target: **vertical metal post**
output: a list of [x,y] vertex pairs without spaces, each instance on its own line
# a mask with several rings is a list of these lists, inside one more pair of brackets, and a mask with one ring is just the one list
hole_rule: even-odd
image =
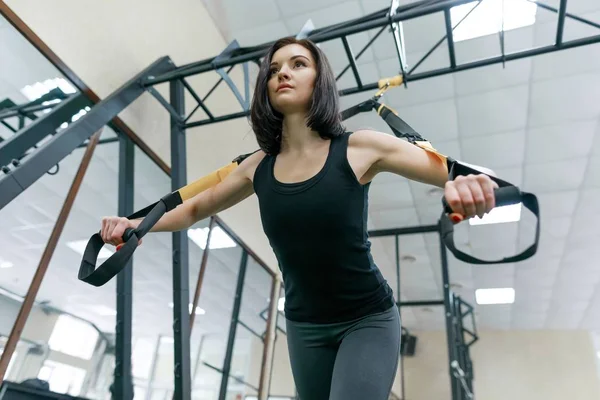
[[269,393],[270,383],[272,368],[274,352],[276,330],[276,326],[278,317],[278,299],[281,288],[281,283],[278,277],[274,275],[272,282],[268,317],[267,320],[266,333],[263,346],[263,354],[261,366],[259,387],[258,394],[258,400],[267,400]]
[[242,254],[238,276],[236,290],[230,324],[229,335],[224,362],[222,372],[222,377],[219,396],[218,400],[226,400],[227,394],[227,389],[231,366],[235,339],[239,316],[246,270],[248,257],[248,254],[246,250],[242,250]]
[[453,375],[452,371],[451,362],[456,359],[455,355],[454,338],[453,334],[454,330],[453,323],[453,316],[451,311],[452,295],[450,290],[448,264],[447,251],[440,232],[438,232],[441,258],[442,276],[444,303],[444,309],[446,325],[446,329],[448,352],[448,363],[450,378],[452,393],[452,400],[459,400],[460,398],[459,387],[456,380]]
[[[116,334],[115,363],[113,393],[113,399],[133,399],[133,389],[131,365],[132,343],[132,291],[133,283],[132,258],[117,276],[116,291]],[[124,135],[119,135],[119,172],[118,203],[118,215],[124,216],[132,214],[134,210],[134,143]]]
[[451,18],[450,9],[445,9],[444,11],[446,31],[446,37],[448,48],[450,64],[451,68],[456,68],[456,61],[454,45],[453,32],[453,28],[451,22]]
[[[172,233],[173,291],[174,369],[174,398],[178,400],[189,400],[191,396],[190,323],[189,304],[189,254],[187,234],[186,230]],[[172,191],[177,190],[187,184],[186,161],[187,163],[185,129],[183,122],[185,112],[184,93],[184,84],[179,80],[170,81],[170,104],[181,119],[176,118],[171,114],[171,175]]]
[[[397,233],[395,236],[395,257],[396,261],[397,283],[397,298],[398,310],[400,317],[400,321],[402,325],[401,302],[401,290],[400,267],[400,261],[399,240],[399,236]],[[406,398],[405,397],[405,388],[404,369],[404,365],[403,361],[404,359],[403,354],[400,354],[400,367],[401,387],[401,391],[402,399]]]
[[561,0],[559,8],[559,12],[557,26],[556,41],[555,45],[558,46],[562,45],[563,39],[564,25],[566,13],[567,4],[567,0]]
[[395,250],[397,281],[397,301],[399,305],[401,301],[400,287],[401,289],[400,272],[400,264],[399,243],[399,235],[395,235]]
[[0,357],[0,384],[2,383],[9,363],[20,339],[27,320],[29,316],[38,292],[63,230],[84,177],[99,139],[101,132],[100,130],[91,137],[81,162],[57,219],[32,280],[24,299],[1,356]]

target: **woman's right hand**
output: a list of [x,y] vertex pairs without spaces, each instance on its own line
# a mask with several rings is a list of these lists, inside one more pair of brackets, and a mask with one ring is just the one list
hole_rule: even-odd
[[[110,217],[102,217],[101,237],[104,242],[111,245],[117,246],[124,243],[122,238],[124,234],[126,229],[130,228],[137,229],[137,221],[133,221],[123,217],[112,216]],[[137,244],[141,244],[141,242]]]

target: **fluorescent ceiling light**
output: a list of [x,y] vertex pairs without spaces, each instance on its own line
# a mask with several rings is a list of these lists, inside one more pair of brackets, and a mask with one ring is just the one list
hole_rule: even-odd
[[476,298],[477,304],[483,305],[488,304],[510,304],[514,303],[515,299],[515,290],[512,288],[492,288],[490,289],[477,289],[475,295],[476,293]]
[[469,225],[476,225],[495,224],[502,223],[515,222],[519,221],[521,217],[522,203],[518,203],[520,204],[516,204],[505,206],[497,207],[493,209],[487,214],[482,218],[480,218],[477,216],[469,219]]
[[[215,226],[212,232],[209,247],[210,249],[214,249],[229,248],[236,247],[236,242],[231,239],[219,226]],[[209,228],[196,228],[188,230],[188,237],[197,245],[204,251],[208,234]]]
[[[75,241],[67,242],[67,246],[82,256],[83,256],[86,247],[88,242],[88,240],[77,240],[79,241]],[[98,259],[105,259],[110,257],[114,252],[107,249],[103,247],[100,251],[99,256],[98,254]]]
[[[460,25],[454,29],[453,36],[456,42],[497,33],[502,30],[502,17],[504,14],[504,31],[507,31],[527,26],[533,25],[536,19],[537,5],[526,0],[482,0],[480,5],[465,18]],[[472,2],[453,7],[451,10],[451,20],[452,26],[456,26],[461,19],[463,18],[477,5],[478,1]]]
[[11,268],[15,265],[13,263],[8,261],[1,258],[0,259],[0,269],[6,269]]
[[278,310],[280,311],[284,311],[285,301],[285,297],[283,297],[278,300]]
[[[197,307],[196,310],[195,314],[198,315],[203,315],[207,312],[205,310],[200,307]],[[193,303],[189,303],[188,311],[191,313],[193,307]],[[170,301],[169,306],[170,308],[174,308],[174,303]]]
[[41,97],[46,94],[51,90],[58,87],[66,94],[76,93],[75,89],[69,82],[62,78],[55,78],[53,79],[48,79],[43,82],[37,82],[31,85],[28,85],[21,89],[21,93],[30,101],[33,101]]

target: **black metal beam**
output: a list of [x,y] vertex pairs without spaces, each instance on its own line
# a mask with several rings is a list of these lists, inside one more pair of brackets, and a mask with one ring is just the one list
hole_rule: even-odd
[[[358,60],[362,55],[386,29],[387,27],[383,26],[385,27],[380,28],[380,29],[369,41],[361,50],[356,56],[356,60]],[[351,68],[351,63],[349,63],[338,75],[336,78],[336,82],[338,80],[344,75],[347,70]]]
[[[168,57],[162,57],[128,81],[109,96],[92,107],[89,112],[63,130],[34,152],[23,159],[20,165],[8,174],[0,178],[0,209],[2,208],[30,186],[53,166],[68,155],[95,132],[105,126],[123,110],[145,92],[145,88],[140,85],[140,80],[151,74],[163,73],[175,68]],[[48,129],[40,130],[40,135],[49,133]],[[23,133],[28,132],[33,122]],[[0,146],[0,154],[5,153]],[[60,104],[61,108],[68,101]],[[2,146],[7,145],[3,141]],[[14,135],[18,137],[22,135]]]
[[444,300],[421,300],[419,301],[412,301],[398,302],[397,305],[401,307],[414,307],[431,306],[436,305],[434,306],[445,305]]
[[[505,57],[497,56],[458,65],[454,68],[449,67],[437,69],[417,74],[408,74],[405,78],[407,82],[421,80],[453,73],[492,65],[508,61],[516,60],[573,48],[600,43],[600,35],[587,37],[564,42],[559,46],[552,45],[544,46],[532,49],[506,54]],[[362,89],[356,88],[345,89],[340,91],[340,95],[344,96],[366,91],[373,91],[378,89],[378,85],[376,82],[368,85],[364,85]]]
[[350,45],[346,36],[342,36],[342,42],[349,61],[351,67],[355,78],[356,84],[358,87],[362,87],[362,83],[356,62],[356,60]]
[[[189,289],[189,247],[186,229],[172,233],[173,293],[174,369],[174,398],[180,400],[191,400],[191,371],[190,338]],[[185,112],[184,85],[179,79],[170,83],[170,102],[176,114],[171,116],[171,182],[172,190],[175,191],[187,184],[187,166],[185,128],[182,123]]]
[[[20,159],[25,153],[28,150],[34,146],[47,136],[55,133],[59,126],[66,121],[70,121],[71,117],[84,108],[92,104],[82,93],[62,102],[51,112],[33,122],[25,129],[19,132],[3,142],[0,146],[0,165],[7,165],[13,159]],[[54,164],[60,160],[54,160]],[[92,132],[86,138],[91,136]],[[98,130],[101,126],[94,131]],[[18,111],[13,112],[18,113]]]
[[444,311],[445,315],[446,331],[448,354],[448,364],[452,393],[452,399],[456,400],[460,399],[459,394],[460,389],[456,380],[453,376],[451,362],[456,359],[456,354],[454,343],[454,330],[452,310],[452,293],[450,289],[448,265],[447,250],[441,235],[439,235],[439,241],[441,260],[443,292],[444,298]]
[[557,25],[557,29],[555,45],[560,46],[561,45],[563,41],[564,25],[566,13],[567,4],[567,0],[561,0],[559,8]]
[[[521,51],[487,58],[457,65],[454,68],[450,67],[441,68],[417,74],[413,73],[418,64],[414,66],[404,78],[406,82],[416,81],[468,70],[521,59],[579,47],[589,45],[600,43],[600,35],[597,35],[563,42],[559,46],[551,45]],[[207,125],[213,123],[222,122],[249,116],[249,112],[239,112],[208,119],[191,122],[186,125],[186,128],[190,128]],[[378,90],[378,83],[374,82],[369,84],[363,84],[362,88],[356,87],[339,90],[338,92],[340,96],[351,95],[368,91],[374,91]],[[444,39],[439,42],[442,43]]]
[[239,118],[246,117],[250,115],[250,111],[240,111],[242,112],[233,113],[228,115],[217,117],[212,118],[214,119],[207,119],[188,123],[185,125],[185,129],[197,127],[214,123],[223,122]]
[[[209,118],[212,119],[214,118],[212,114],[205,105],[203,101],[212,93],[212,89],[205,98],[205,99],[201,99],[195,91],[188,82],[183,78],[182,81],[186,89],[187,89],[198,104],[190,114],[186,117],[184,122],[188,121],[198,108],[202,108]],[[217,87],[219,83],[223,81],[223,78],[220,78],[216,85],[215,84],[213,88]],[[232,67],[227,71],[229,72],[233,67]]]
[[[117,313],[116,317],[115,362],[113,393],[113,399],[133,399],[133,387],[131,363],[132,345],[132,299],[133,277],[133,262],[132,258],[117,276],[116,291],[116,307]],[[128,137],[121,135],[119,142],[119,171],[118,210],[119,215],[124,216],[132,214],[134,210],[134,145]]]
[[239,269],[236,289],[233,306],[231,317],[228,341],[223,365],[220,389],[218,400],[226,400],[227,396],[227,387],[231,369],[231,363],[233,355],[235,339],[239,317],[240,310],[248,258],[248,253],[243,249]]
[[445,9],[444,12],[445,19],[446,35],[448,49],[449,55],[450,65],[453,69],[456,65],[456,60],[455,53],[453,36],[453,32],[454,28],[452,27],[451,20],[451,14],[449,9]]
[[399,235],[411,234],[428,233],[439,232],[439,225],[425,225],[423,226],[418,226],[401,228],[397,228],[376,230],[372,230],[368,232],[369,237],[377,237]]
[[[320,43],[350,35],[367,31],[373,29],[388,26],[390,23],[404,21],[436,13],[455,6],[468,3],[474,0],[443,0],[430,5],[431,2],[423,1],[421,7],[410,6],[405,8],[401,7],[398,13],[390,17],[384,16],[360,23],[345,23],[339,24],[334,28],[326,28],[319,30],[315,30],[308,35],[308,39],[316,43]],[[178,69],[160,76],[156,76],[143,82],[144,85],[154,85],[181,78],[197,74],[254,60],[264,56],[268,47],[268,43],[248,49],[244,54],[244,49],[240,49],[242,54],[227,58],[217,59],[217,57],[205,60],[178,68]]]

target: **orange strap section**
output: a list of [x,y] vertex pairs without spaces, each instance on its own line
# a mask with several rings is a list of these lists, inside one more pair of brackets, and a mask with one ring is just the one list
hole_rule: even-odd
[[234,162],[227,165],[185,186],[178,190],[183,201],[187,200],[208,189],[215,186],[222,181],[232,172],[238,167],[238,164]]

